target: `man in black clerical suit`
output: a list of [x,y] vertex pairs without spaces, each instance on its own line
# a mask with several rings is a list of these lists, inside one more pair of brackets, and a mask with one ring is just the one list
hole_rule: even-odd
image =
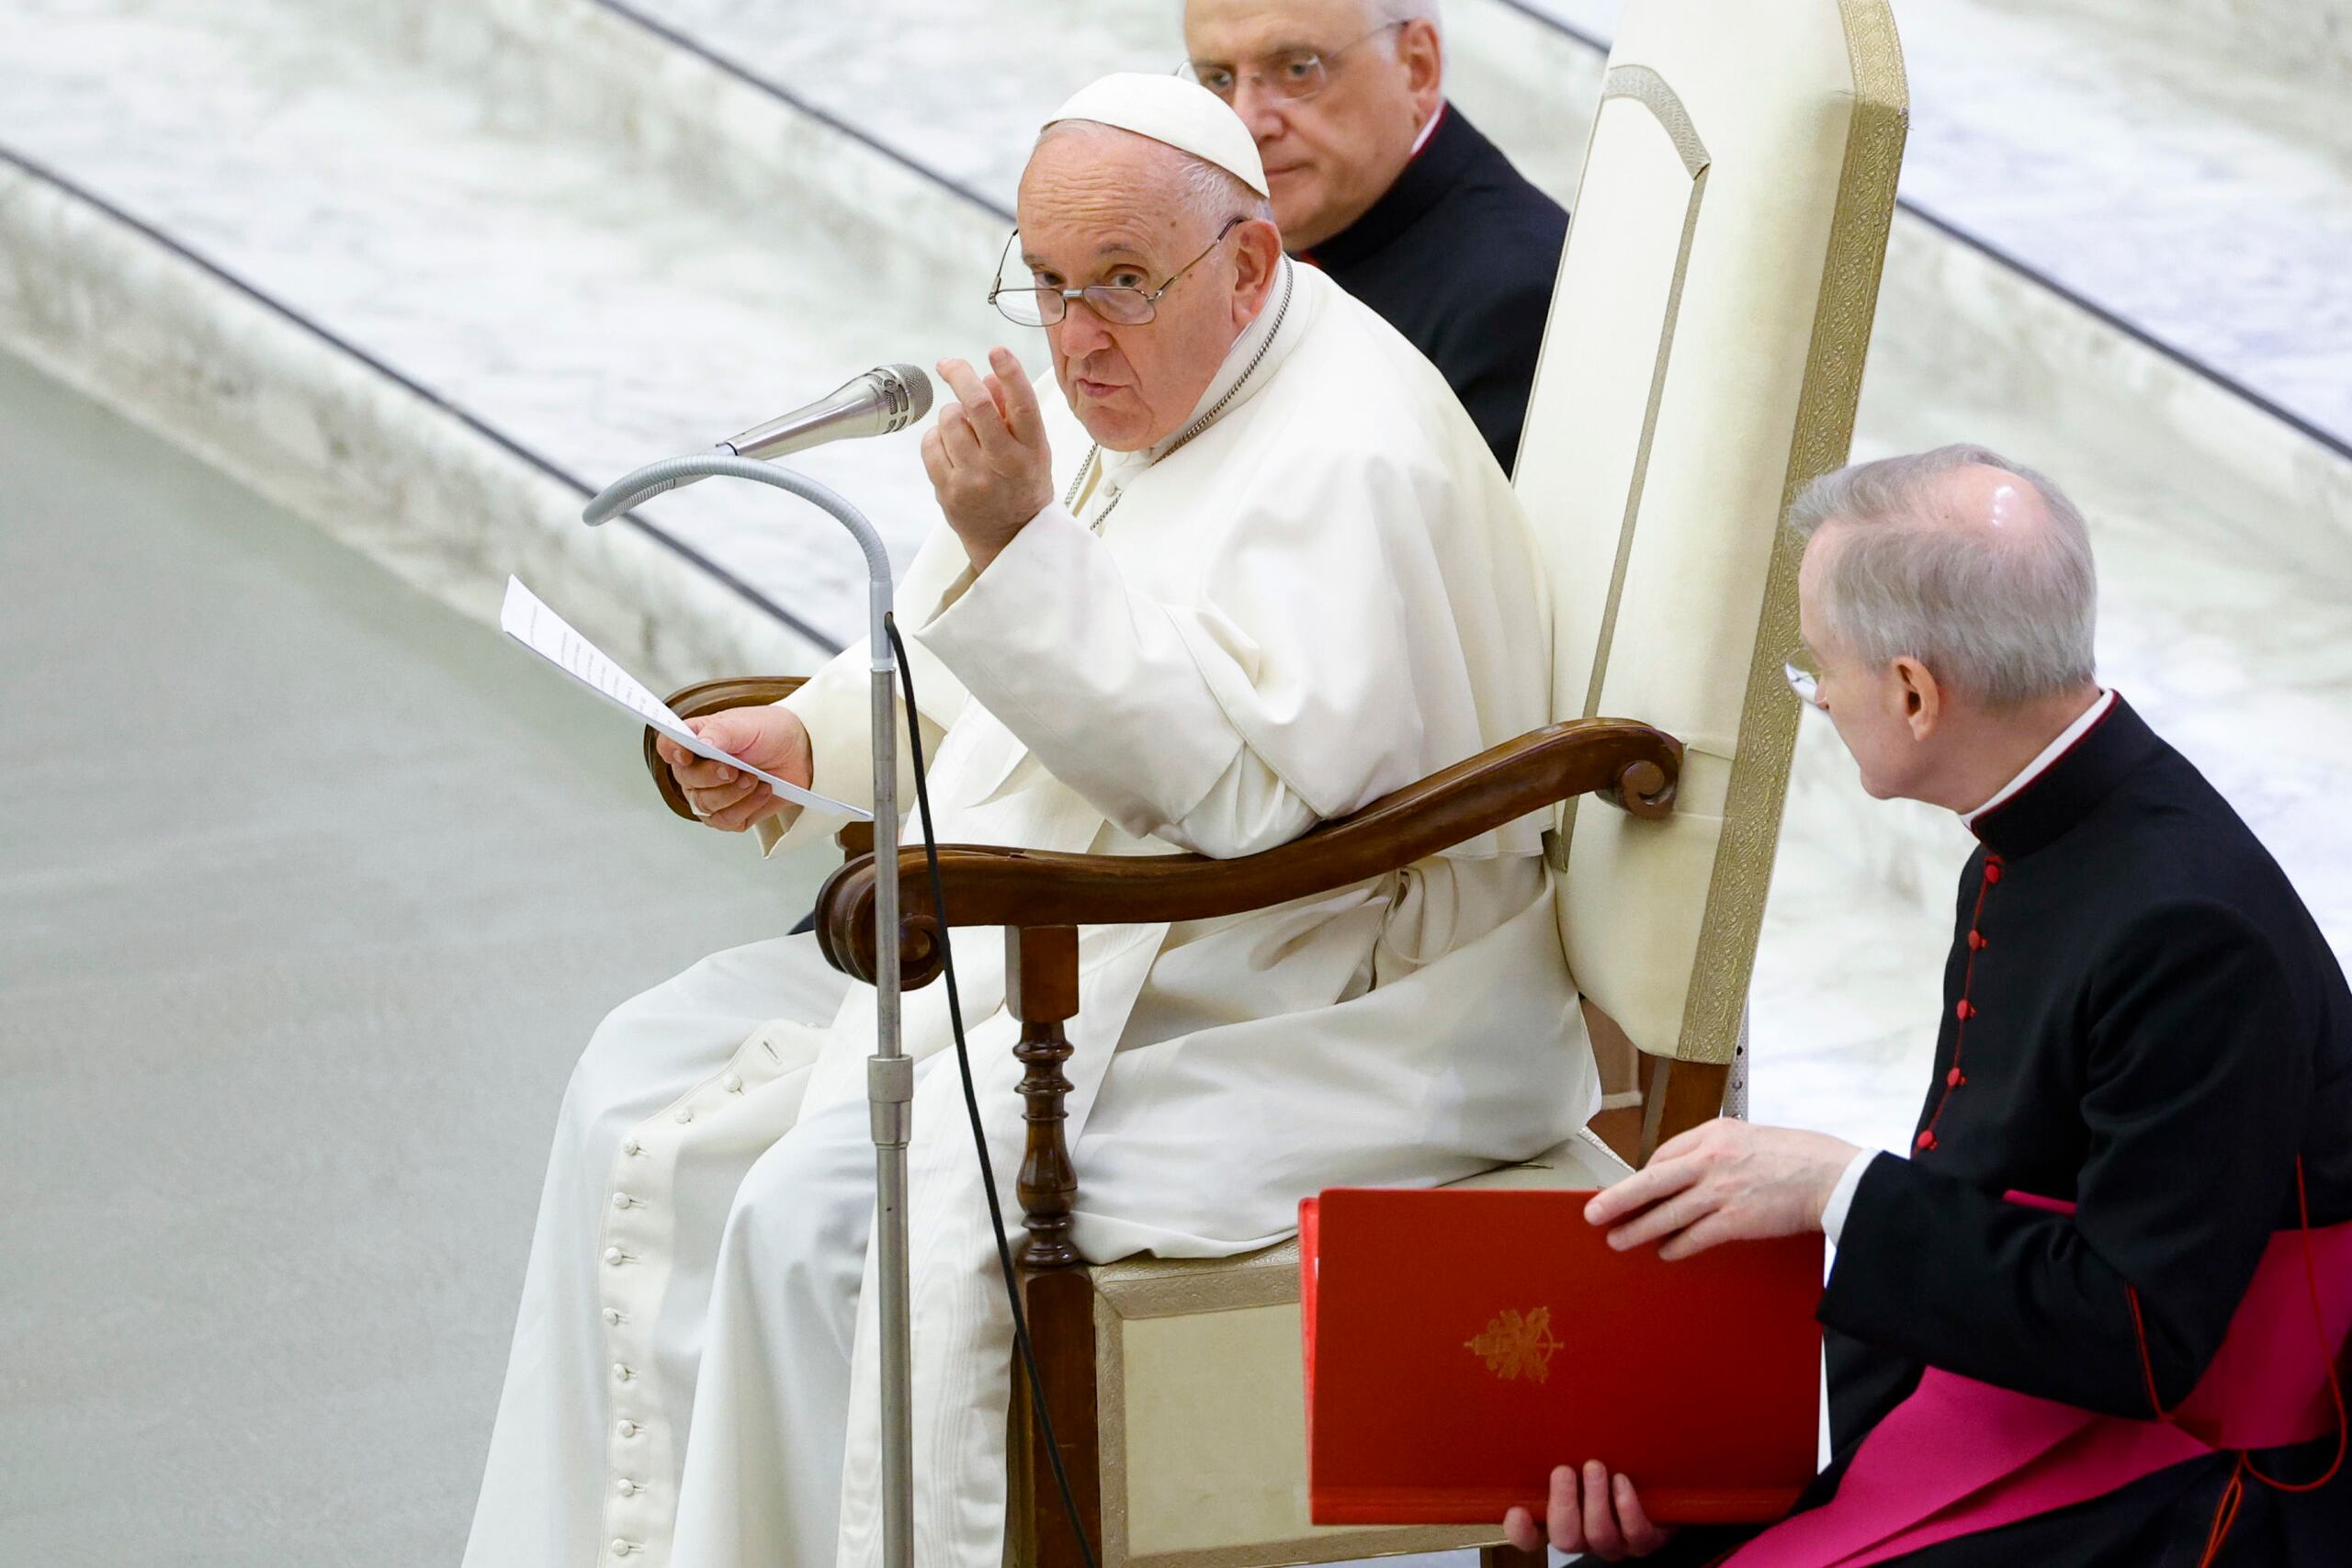
[[[1950,447],[1827,475],[1796,503],[1802,624],[1815,672],[1792,671],[1800,694],[1826,710],[1873,796],[1921,799],[1958,811],[1980,842],[1961,876],[1934,1070],[1906,1159],[1807,1132],[1716,1122],[1677,1139],[1586,1211],[1620,1247],[1659,1242],[1668,1260],[1726,1240],[1824,1229],[1838,1247],[1823,1302],[1834,1458],[1789,1521],[1747,1542],[1720,1531],[1666,1532],[1645,1518],[1632,1482],[1597,1463],[1555,1471],[1547,1525],[1553,1544],[1598,1555],[1791,1568],[1847,1561],[1858,1540],[1898,1554],[1867,1559],[1948,1568],[2352,1564],[2352,1473],[2299,1492],[2340,1454],[2327,1368],[2344,1348],[2312,1321],[2305,1258],[2338,1316],[2352,1288],[2352,1252],[2328,1250],[2352,1216],[2352,1000],[2337,961],[2278,866],[2214,788],[2093,672],[2094,570],[2082,518],[2048,482],[1979,448]],[[2258,1421],[2245,1461],[2158,1426],[2196,1387],[2195,1411],[2287,1394],[2301,1422]],[[2057,1473],[2066,1445],[2029,1453],[1998,1434],[2054,1419],[2108,1469],[2089,1482]],[[2283,1357],[2260,1375],[2232,1360],[2200,1385],[2239,1311]],[[1536,1545],[1538,1524],[1520,1509],[1507,1524],[1519,1545]]]
[[1442,55],[1435,0],[1188,0],[1184,26],[1189,73],[1234,106],[1257,141],[1284,244],[1373,308],[1438,366],[1507,472],[1513,467],[1567,225],[1566,211],[1532,185],[1442,94]]

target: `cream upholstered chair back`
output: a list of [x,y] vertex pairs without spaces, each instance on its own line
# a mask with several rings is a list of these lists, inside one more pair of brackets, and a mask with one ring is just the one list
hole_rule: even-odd
[[1566,804],[1553,840],[1563,942],[1577,982],[1647,1055],[1711,1064],[1731,1060],[1750,976],[1800,712],[1780,672],[1797,642],[1795,566],[1779,524],[1797,488],[1847,458],[1907,118],[1902,62],[1887,0],[1633,0],[1612,49],[1517,467],[1517,488],[1544,541],[1555,607],[1555,716],[1634,717],[1675,734],[1687,747],[1674,812],[1661,821],[1641,821],[1589,796]]

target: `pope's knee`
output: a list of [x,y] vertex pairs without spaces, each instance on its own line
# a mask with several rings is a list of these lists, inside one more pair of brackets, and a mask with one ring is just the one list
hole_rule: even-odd
[[794,1129],[755,1162],[738,1189],[727,1219],[722,1244],[723,1267],[745,1270],[753,1279],[807,1281],[813,1273],[837,1271],[844,1258],[861,1259],[873,1199],[871,1145],[864,1135],[865,1109],[862,1100],[847,1108],[853,1114],[821,1113]]
[[599,1023],[576,1063],[564,1094],[556,1139],[557,1158],[571,1155],[584,1162],[589,1180],[600,1182],[623,1136],[683,1090],[665,1082],[661,1064],[649,1050],[646,1025],[654,1014],[662,987],[657,987],[615,1007]]

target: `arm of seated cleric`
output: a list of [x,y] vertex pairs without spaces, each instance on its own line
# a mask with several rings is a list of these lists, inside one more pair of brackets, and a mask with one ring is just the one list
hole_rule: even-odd
[[[1251,692],[1251,638],[1212,609],[1162,604],[1131,585],[1102,542],[1057,504],[1046,507],[979,574],[967,576],[917,635],[1050,771],[1126,831],[1223,858],[1255,853],[1287,842],[1329,814],[1266,761],[1246,728],[1258,716],[1234,714]],[[1394,715],[1363,716],[1369,732]]]
[[[2219,905],[2167,909],[2139,924],[2098,962],[2081,1113],[2091,1137],[2070,1215],[2021,1206],[1932,1168],[1933,1160],[1871,1159],[1854,1195],[1820,1314],[1824,1322],[1860,1339],[1999,1386],[2112,1415],[2148,1417],[2150,1375],[2166,1409],[2185,1397],[2213,1356],[2292,1190],[2292,1148],[2280,1131],[2296,1125],[2312,1081],[2310,1021],[2297,1020],[2288,978],[2257,931]],[[2144,1371],[2127,1290],[2137,1293],[2148,1353]]]

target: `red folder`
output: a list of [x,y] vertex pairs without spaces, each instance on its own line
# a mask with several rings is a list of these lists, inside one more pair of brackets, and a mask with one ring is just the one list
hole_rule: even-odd
[[1617,1254],[1580,1214],[1590,1190],[1336,1190],[1302,1202],[1300,1233],[1311,1519],[1320,1525],[1496,1524],[1513,1505],[1542,1512],[1553,1467],[1598,1459],[1634,1479],[1649,1517],[1662,1523],[1752,1522],[1781,1517],[1815,1472],[1823,1239],[1819,1235],[1721,1246],[1685,1261],[1663,1262],[1653,1247]]

